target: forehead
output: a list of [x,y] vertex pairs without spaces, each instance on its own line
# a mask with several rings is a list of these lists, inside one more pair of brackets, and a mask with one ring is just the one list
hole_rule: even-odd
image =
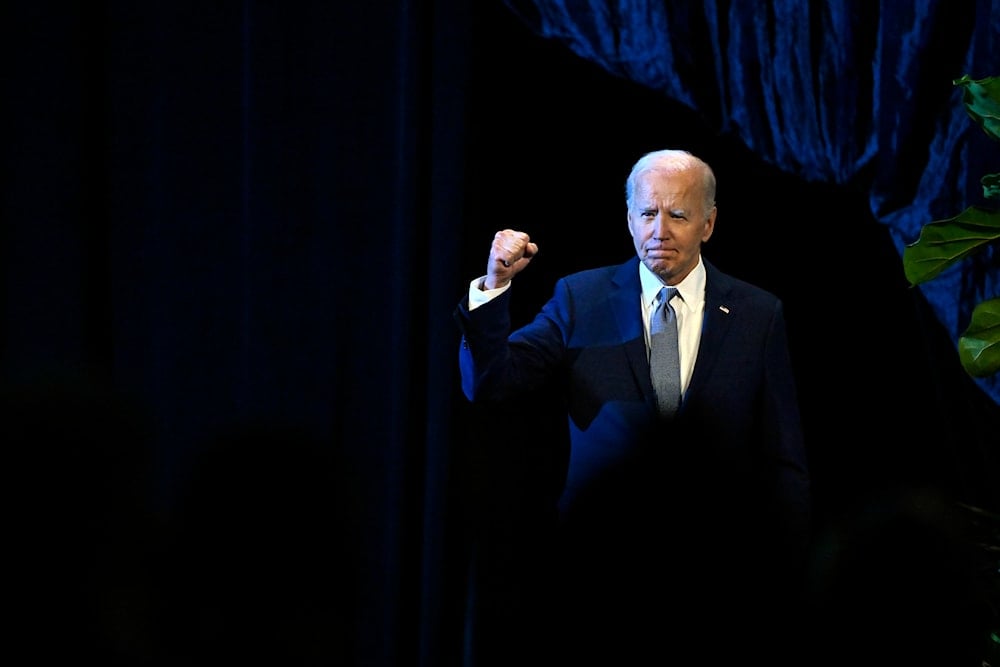
[[651,169],[637,174],[635,186],[635,198],[637,202],[651,203],[662,202],[688,202],[693,205],[699,193],[699,185],[697,177],[693,170],[677,170]]

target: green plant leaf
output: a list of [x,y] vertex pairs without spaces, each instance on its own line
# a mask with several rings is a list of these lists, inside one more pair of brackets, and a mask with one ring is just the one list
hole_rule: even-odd
[[924,224],[918,239],[904,248],[903,253],[904,272],[911,286],[931,280],[949,266],[961,260],[990,242],[1000,238],[1000,212],[973,206],[953,217]]
[[964,76],[953,81],[954,85],[963,87],[962,96],[967,112],[984,131],[993,138],[1000,140],[1000,77],[991,77],[975,80],[965,74]]
[[982,177],[981,181],[984,191],[984,196],[988,199],[1000,199],[1000,174],[988,174]]
[[975,377],[986,377],[1000,371],[1000,298],[995,298],[976,305],[969,326],[960,337],[958,343],[959,358],[967,373]]

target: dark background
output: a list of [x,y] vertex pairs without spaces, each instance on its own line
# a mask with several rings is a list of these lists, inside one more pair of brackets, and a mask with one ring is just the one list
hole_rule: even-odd
[[284,664],[472,665],[530,600],[532,562],[545,538],[546,502],[559,471],[559,422],[530,401],[498,417],[466,405],[457,387],[458,334],[450,315],[471,279],[483,273],[493,233],[507,226],[530,233],[541,253],[515,285],[515,322],[531,318],[561,274],[631,256],[623,200],[624,177],[640,153],[669,145],[689,149],[714,165],[719,183],[717,228],[704,254],[723,270],[772,290],[785,301],[821,534],[877,504],[915,495],[997,508],[999,408],[964,374],[951,341],[918,290],[909,288],[887,229],[873,220],[862,186],[810,183],[778,171],[691,109],[616,76],[533,34],[501,2],[454,3],[10,3],[0,10],[3,102],[0,207],[0,337],[11,519],[25,647],[39,638],[54,657],[86,655],[123,664],[215,664],[268,655]]

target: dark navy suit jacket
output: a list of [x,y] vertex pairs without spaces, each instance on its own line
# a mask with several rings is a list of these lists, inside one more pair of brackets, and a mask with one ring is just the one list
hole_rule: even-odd
[[[465,297],[454,313],[462,333],[460,364],[463,393],[473,402],[499,402],[544,388],[544,395],[559,399],[568,419],[570,454],[558,510],[569,535],[565,563],[575,565],[577,581],[585,581],[589,591],[579,599],[602,610],[627,608],[629,589],[648,595],[658,589],[711,617],[713,593],[739,597],[735,590],[749,593],[748,581],[763,588],[802,564],[809,540],[810,498],[808,469],[782,305],[776,295],[721,272],[705,259],[706,301],[701,339],[693,373],[677,415],[668,423],[658,419],[644,338],[638,257],[621,264],[577,272],[557,281],[551,298],[531,322],[511,333],[509,302],[516,287],[471,312]],[[604,596],[597,591],[597,573],[611,570]]]
[[[511,325],[508,305],[513,289],[470,313],[465,298],[455,313],[463,333],[460,356],[463,391],[471,401],[502,400],[546,385],[562,387],[568,418],[571,450],[561,508],[567,513],[580,495],[615,471],[650,460],[675,459],[678,464],[711,465],[711,470],[683,470],[684,480],[707,474],[746,489],[758,500],[772,503],[771,510],[786,513],[783,521],[807,521],[809,501],[808,477],[793,370],[789,355],[782,305],[775,295],[719,271],[706,260],[706,304],[701,340],[692,376],[677,417],[668,425],[658,423],[641,318],[638,258],[622,264],[583,271],[558,280],[552,297],[532,322],[507,336]],[[674,475],[662,469],[657,476],[664,484]]]

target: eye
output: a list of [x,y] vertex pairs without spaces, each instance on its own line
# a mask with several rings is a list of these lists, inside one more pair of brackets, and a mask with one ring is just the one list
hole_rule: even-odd
[[651,218],[655,218],[657,211],[654,209],[646,209],[640,212],[641,217],[647,219]]

